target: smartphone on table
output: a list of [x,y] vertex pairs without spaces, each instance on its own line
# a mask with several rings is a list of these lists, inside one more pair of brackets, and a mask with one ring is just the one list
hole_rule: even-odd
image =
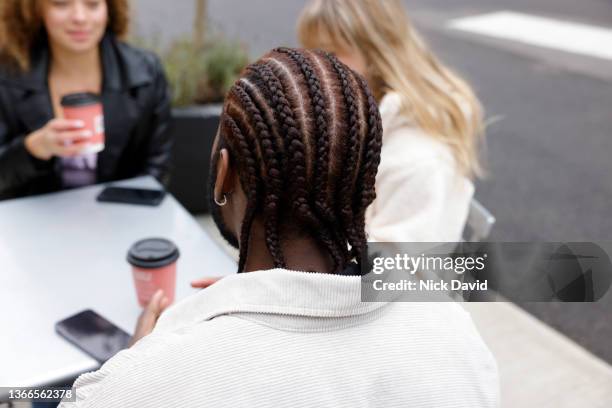
[[127,347],[132,336],[92,310],[88,309],[76,314],[56,323],[55,328],[57,333],[78,348],[102,364],[108,360],[121,350]]
[[107,202],[139,205],[156,206],[162,202],[166,193],[162,190],[123,187],[111,186],[112,187],[107,187],[97,196],[97,201],[102,202]]

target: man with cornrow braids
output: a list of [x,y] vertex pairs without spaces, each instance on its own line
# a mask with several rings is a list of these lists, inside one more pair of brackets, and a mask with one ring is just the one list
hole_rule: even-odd
[[375,199],[374,183],[380,158],[382,126],[377,106],[364,80],[332,55],[321,51],[277,48],[247,68],[228,93],[213,148],[210,189],[214,220],[224,237],[239,250],[238,273],[219,280],[211,278],[197,283],[205,289],[164,311],[163,294],[157,294],[141,316],[132,347],[116,355],[98,371],[81,376],[76,382],[77,403],[64,403],[63,407],[408,407],[492,407],[497,405],[497,372],[493,358],[481,340],[468,314],[454,303],[361,302],[361,258],[367,249],[364,227],[365,208]]

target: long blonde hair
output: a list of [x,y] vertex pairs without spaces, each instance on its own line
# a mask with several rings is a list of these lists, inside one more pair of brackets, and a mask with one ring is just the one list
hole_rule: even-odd
[[298,22],[298,35],[301,42],[306,48],[321,48],[331,52],[355,50],[361,54],[368,66],[367,78],[376,97],[380,101],[385,94],[392,91],[397,92],[401,99],[400,113],[407,117],[428,134],[448,145],[451,149],[459,167],[467,177],[481,176],[483,171],[479,159],[479,145],[483,137],[482,108],[470,86],[460,77],[442,64],[428,48],[413,26],[400,0],[312,0],[303,11]]

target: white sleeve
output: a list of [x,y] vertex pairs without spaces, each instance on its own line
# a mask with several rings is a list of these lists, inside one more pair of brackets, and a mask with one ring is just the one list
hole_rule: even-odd
[[446,220],[453,219],[454,214],[448,214],[457,207],[449,205],[455,197],[453,192],[456,176],[451,168],[442,161],[430,160],[419,163],[408,163],[398,160],[393,163],[386,163],[377,177],[376,186],[376,199],[367,213],[366,226],[369,241],[382,242],[444,242],[457,234],[457,229],[462,229],[466,214],[456,214],[456,223],[449,225]]
[[99,370],[82,374],[78,377],[73,386],[76,394],[76,402],[62,402],[58,408],[93,408],[111,406],[110,401],[125,399],[127,396],[121,394],[120,388],[116,383],[118,378],[128,370],[132,369],[139,364],[142,359],[156,352],[159,347],[163,347],[164,339],[160,336],[154,334],[150,334],[140,340],[130,348],[122,350],[101,366]]
[[82,374],[78,377],[73,386],[76,394],[76,398],[75,402],[62,402],[58,408],[76,408],[91,407],[91,397],[95,395],[100,389],[107,378],[121,370],[125,367],[129,367],[135,359],[135,354],[132,349],[125,349],[118,353],[104,364],[98,370]]

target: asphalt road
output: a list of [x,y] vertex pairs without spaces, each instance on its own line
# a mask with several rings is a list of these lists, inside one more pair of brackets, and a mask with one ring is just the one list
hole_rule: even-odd
[[[487,131],[487,157],[488,177],[478,182],[476,197],[498,217],[491,239],[503,241],[612,241],[612,219],[609,215],[612,199],[612,61],[600,59],[459,33],[445,27],[448,20],[456,17],[502,10],[510,10],[607,27],[612,27],[612,3],[607,0],[405,0],[413,19],[433,48],[443,60],[470,80],[482,100],[491,123]],[[277,45],[297,45],[294,32],[295,21],[304,2],[295,0],[209,0],[212,27],[249,45],[252,56],[256,56]],[[612,294],[606,298],[595,304],[526,304],[522,307],[612,364]],[[192,17],[191,1],[135,0],[136,31],[142,34],[159,33],[164,42],[175,36],[189,35]]]

